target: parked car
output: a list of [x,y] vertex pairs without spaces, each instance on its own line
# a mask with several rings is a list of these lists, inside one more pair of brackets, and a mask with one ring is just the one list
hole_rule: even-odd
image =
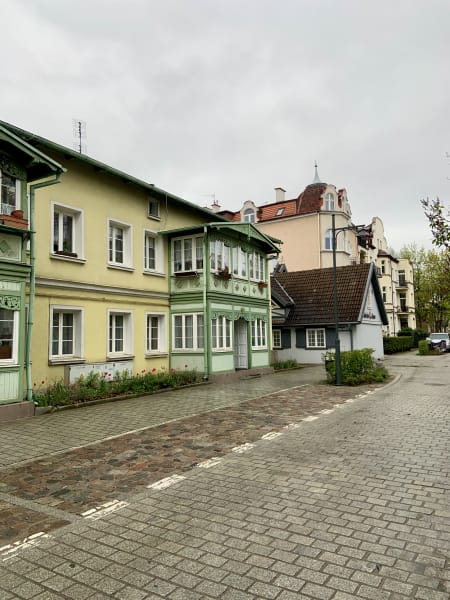
[[427,342],[430,349],[439,349],[444,352],[450,352],[450,334],[443,332],[441,333],[431,333],[426,339]]

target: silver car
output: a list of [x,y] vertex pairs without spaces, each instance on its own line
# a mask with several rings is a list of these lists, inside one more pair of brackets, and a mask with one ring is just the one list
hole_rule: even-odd
[[450,352],[450,335],[447,333],[441,332],[443,333],[431,333],[426,339],[427,342],[430,349],[439,349],[444,352]]

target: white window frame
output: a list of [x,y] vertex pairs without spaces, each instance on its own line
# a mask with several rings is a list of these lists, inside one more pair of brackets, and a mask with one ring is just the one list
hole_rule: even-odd
[[[84,259],[84,214],[82,210],[74,207],[55,202],[52,202],[51,215],[51,255],[66,259],[71,259],[75,258]],[[72,218],[72,245],[71,249],[64,249],[64,227],[63,220],[65,216]],[[58,240],[55,240],[55,229],[54,225],[56,212],[59,215],[58,220]],[[77,255],[75,256],[67,256],[65,252]]]
[[248,279],[248,252],[244,250],[241,246],[234,246],[232,249],[232,270],[234,276],[243,279]]
[[[195,271],[196,272],[202,272],[205,264],[205,258],[203,255],[203,235],[198,236],[186,236],[172,239],[171,243],[172,245],[172,256],[171,260],[172,264],[172,274]],[[187,261],[189,260],[187,255],[185,243],[187,241],[191,241],[191,268],[187,268]],[[181,252],[179,263],[177,260],[175,250],[175,246],[178,241],[181,245]]]
[[[68,359],[73,358],[83,358],[84,349],[84,309],[78,306],[58,305],[50,305],[49,332],[49,357],[51,361]],[[53,354],[53,346],[54,338],[53,333],[54,327],[53,322],[55,313],[60,315],[67,314],[72,314],[73,318],[73,331],[72,352],[64,354],[62,351],[62,344],[63,342],[61,334],[63,326],[62,321],[58,325],[58,352]]]
[[211,320],[211,346],[213,351],[231,351],[233,342],[232,339],[232,326],[231,328],[232,321],[223,316],[219,316]]
[[321,349],[326,348],[326,337],[325,328],[317,328],[313,329],[309,327],[306,331],[306,348],[316,349],[319,348]]
[[[128,223],[122,222],[108,217],[107,224],[107,249],[108,265],[112,267],[119,268],[132,269],[133,262],[132,249],[133,240],[132,239],[132,226]],[[121,230],[123,235],[123,246],[122,250],[123,254],[123,260],[121,261],[116,260],[118,251],[116,247],[116,238],[111,234],[116,230]],[[113,255],[111,259],[111,251]]]
[[267,349],[267,323],[264,319],[260,318],[255,318],[251,323],[251,334],[252,338],[251,343],[254,350]]
[[18,364],[18,356],[19,334],[19,311],[4,308],[3,310],[9,311],[13,313],[12,318],[13,329],[12,334],[12,350],[10,358],[0,358],[0,366],[5,366],[14,365]]
[[243,218],[244,216],[243,221],[247,223],[255,223],[256,219],[255,210],[251,208],[248,208],[244,210]]
[[210,240],[210,268],[212,272],[217,272],[222,271],[226,269],[230,272],[231,262],[231,252],[230,245],[225,242],[221,240]]
[[[116,309],[108,309],[107,314],[107,356],[112,358],[133,355],[133,315],[132,311],[127,311]],[[116,331],[111,339],[110,334],[111,326],[115,331],[117,327],[115,320],[119,316],[123,316],[123,344],[121,349],[117,350],[111,347],[118,341],[116,337]]]
[[[204,334],[205,332],[204,313],[178,313],[173,315],[172,316],[172,350],[176,352],[190,352],[203,351],[204,347]],[[192,346],[187,346],[187,340],[188,340],[186,323],[188,319],[192,318]],[[181,338],[177,337],[177,323],[181,322],[182,332]],[[181,345],[177,345],[180,338],[181,340]],[[199,334],[201,330],[201,336]]]
[[15,204],[14,206],[7,204],[3,204],[2,200],[3,182],[3,173],[0,168],[0,214],[10,215],[12,211],[16,210],[16,209],[20,208],[20,180],[9,174],[10,173],[4,172],[7,177],[10,177],[15,180]]
[[150,197],[148,198],[147,215],[150,219],[160,220],[160,201],[157,199]]
[[[167,321],[165,313],[146,312],[145,338],[146,355],[162,354],[167,354]],[[154,341],[153,330],[156,319],[157,330],[156,343],[156,348],[152,346]]]
[[265,256],[264,256],[257,252],[248,252],[249,270],[249,274],[250,280],[257,281],[265,281]]
[[[143,236],[143,269],[145,273],[157,273],[164,274],[164,243],[162,237],[157,234],[159,233],[148,229],[144,229]],[[147,249],[147,241],[151,238],[154,242],[154,266],[152,267],[149,263]]]
[[325,250],[330,251],[334,250],[333,249],[333,231],[332,229],[328,229],[325,233],[324,242],[324,246]]
[[279,329],[273,329],[272,332],[272,338],[273,348],[276,349],[281,349],[282,347],[282,343],[281,330]]
[[335,199],[334,195],[330,192],[329,192],[325,195],[324,210],[329,211],[334,211],[335,209]]

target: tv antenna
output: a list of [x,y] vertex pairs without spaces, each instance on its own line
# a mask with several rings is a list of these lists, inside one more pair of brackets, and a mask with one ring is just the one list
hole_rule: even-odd
[[81,153],[86,153],[87,148],[86,145],[86,122],[78,119],[73,119],[73,149]]

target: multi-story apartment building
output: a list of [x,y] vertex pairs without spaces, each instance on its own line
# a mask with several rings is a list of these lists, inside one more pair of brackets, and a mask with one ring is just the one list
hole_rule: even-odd
[[[251,201],[246,201],[238,212],[222,211],[217,205],[213,208],[225,217],[234,221],[252,222],[261,231],[282,241],[282,249],[277,266],[292,272],[332,266],[333,252],[332,215],[335,214],[336,242],[336,266],[344,266],[366,262],[372,262],[376,265],[389,322],[383,329],[384,335],[395,335],[404,327],[416,328],[412,266],[408,260],[396,258],[393,252],[388,248],[381,219],[374,217],[369,225],[356,226],[352,223],[350,206],[345,189],[337,189],[334,185],[323,183],[319,178],[316,165],[314,181],[304,189],[296,199],[285,199],[285,191],[281,188],[276,188],[276,202],[257,206]],[[368,240],[363,247],[359,245],[357,233],[363,231]]]
[[[248,365],[269,367],[269,352],[264,353],[263,335],[268,336],[267,326],[270,301],[267,289],[259,290],[255,277],[266,278],[265,258],[268,252],[278,251],[270,240],[255,230],[242,233],[237,225],[228,236],[234,238],[229,246],[224,232],[220,237],[234,257],[235,248],[240,247],[238,263],[230,262],[230,269],[238,266],[241,272],[232,274],[224,301],[230,316],[213,303],[221,296],[216,286],[212,284],[210,293],[197,295],[197,283],[209,281],[206,273],[211,263],[212,242],[202,242],[206,231],[208,239],[217,239],[206,226],[210,222],[230,224],[225,219],[156,187],[93,159],[1,121],[2,131],[33,150],[35,156],[48,156],[47,170],[33,172],[28,180],[50,174],[58,167],[61,175],[59,184],[40,188],[38,202],[30,208],[30,251],[27,259],[25,234],[15,234],[20,241],[23,283],[20,288],[22,314],[29,307],[30,323],[26,337],[22,318],[20,354],[29,342],[30,361],[26,369],[26,398],[30,401],[34,392],[54,381],[64,380],[67,384],[92,371],[108,376],[126,370],[136,373],[178,366],[182,352],[184,364],[201,369],[208,367],[206,375],[236,369],[234,361],[214,360],[205,355],[214,345],[219,319],[227,344],[216,342],[216,349],[223,358],[244,335],[238,325],[232,329],[228,321],[238,320],[233,296],[240,296],[238,305],[245,323],[259,327],[253,344],[250,329],[246,332]],[[204,339],[211,343],[200,352],[206,356],[204,362],[194,359],[199,348],[199,336],[195,347],[190,346],[189,302],[194,304],[198,328],[203,314]],[[191,292],[183,293],[185,282],[176,266],[180,251],[184,267],[195,260],[198,277],[190,280]],[[17,386],[12,394],[0,396],[0,402],[17,403],[23,399],[22,386]],[[26,173],[20,176],[22,203],[26,211]],[[196,249],[190,248],[185,233],[190,227],[195,233]],[[34,273],[33,282],[28,287],[25,300],[25,276],[31,268]],[[172,294],[177,316],[170,318],[170,298]],[[7,187],[11,168],[5,166],[3,182]],[[204,278],[198,263],[202,251],[205,268]],[[183,230],[182,234],[161,235],[162,231]],[[0,359],[0,378],[8,369]],[[180,348],[180,319],[182,315],[182,344]],[[254,260],[259,261],[259,271],[255,270]],[[180,246],[174,237],[183,239]],[[256,354],[248,349],[257,346]]]

